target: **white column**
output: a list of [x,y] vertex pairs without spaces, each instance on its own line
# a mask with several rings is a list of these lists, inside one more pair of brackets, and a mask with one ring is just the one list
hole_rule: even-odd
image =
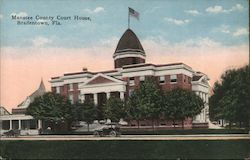
[[124,100],[124,92],[120,92],[120,99],[123,100]]
[[42,121],[40,120],[38,120],[38,129],[41,129],[42,127]]
[[106,92],[106,96],[108,100],[110,97],[110,92]]
[[98,97],[97,93],[94,93],[94,104],[98,105],[96,104],[98,104],[98,99],[97,95]]
[[12,130],[12,120],[10,120],[10,128],[8,129]]
[[18,120],[18,129],[21,130],[21,120]]
[[81,102],[83,103],[85,100],[85,94],[82,94],[81,97]]

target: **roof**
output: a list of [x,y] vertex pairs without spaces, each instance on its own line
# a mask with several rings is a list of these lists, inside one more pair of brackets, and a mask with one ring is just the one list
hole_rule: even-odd
[[43,82],[43,81],[42,79],[38,89],[35,91],[29,96],[20,104],[19,103],[18,107],[24,105],[26,102],[28,97],[29,100],[30,98],[30,103],[32,103],[36,97],[42,96],[46,91],[45,86]]
[[127,29],[124,33],[120,39],[116,48],[115,53],[118,53],[124,51],[124,50],[128,51],[132,49],[133,51],[142,52],[144,53],[144,50],[138,38],[134,32],[131,29]]
[[200,80],[201,77],[204,77],[202,76],[193,76],[192,81],[196,81]]
[[176,63],[162,64],[157,65],[149,63],[145,63],[143,64],[139,64],[129,65],[123,66],[123,69],[136,68],[150,66],[158,67],[171,66],[178,65],[182,65],[185,63]]
[[6,108],[2,106],[0,106],[0,111],[1,109],[0,115],[7,115],[5,114],[9,115],[10,114]]

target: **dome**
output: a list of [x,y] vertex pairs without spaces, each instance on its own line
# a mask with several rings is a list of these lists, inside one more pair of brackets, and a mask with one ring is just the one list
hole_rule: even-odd
[[114,60],[114,67],[117,68],[121,68],[124,66],[128,65],[132,65],[136,64],[145,63],[145,58],[146,56],[143,48],[139,40],[136,35],[131,29],[127,29],[120,39],[116,48],[115,52],[113,56]]
[[141,54],[145,54],[144,50],[139,40],[136,35],[131,29],[127,29],[123,35],[122,36],[118,43],[117,47],[115,51],[115,55],[116,53],[125,52],[132,52],[130,51],[136,52],[140,52]]

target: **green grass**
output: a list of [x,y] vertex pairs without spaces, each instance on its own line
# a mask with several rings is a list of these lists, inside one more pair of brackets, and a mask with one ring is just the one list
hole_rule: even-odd
[[122,134],[125,135],[183,135],[200,134],[248,134],[248,130],[242,129],[179,129],[165,130],[147,131],[143,131],[143,129],[135,129],[137,130],[132,130],[122,131]]
[[14,159],[175,159],[179,158],[184,159],[243,159],[250,156],[250,140],[207,140],[185,141],[179,141],[175,140],[171,141],[133,141],[124,140],[120,141],[0,141],[1,147],[0,153],[2,157]]
[[[130,129],[126,129],[122,128],[121,131],[123,135],[178,135],[203,134],[248,134],[248,130],[244,129],[184,129],[180,129],[158,130],[152,131],[154,130],[146,130],[142,128],[136,129],[138,128]],[[94,133],[92,132],[75,132],[69,131],[67,132],[58,132],[52,133],[50,134],[59,135],[91,135]]]

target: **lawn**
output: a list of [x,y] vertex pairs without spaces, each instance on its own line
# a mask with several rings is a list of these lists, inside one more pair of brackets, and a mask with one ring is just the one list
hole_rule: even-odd
[[176,158],[185,159],[243,159],[250,156],[250,140],[206,140],[184,141],[173,140],[169,141],[137,141],[121,140],[119,141],[1,141],[1,148],[0,153],[3,158],[20,159],[178,159]]

